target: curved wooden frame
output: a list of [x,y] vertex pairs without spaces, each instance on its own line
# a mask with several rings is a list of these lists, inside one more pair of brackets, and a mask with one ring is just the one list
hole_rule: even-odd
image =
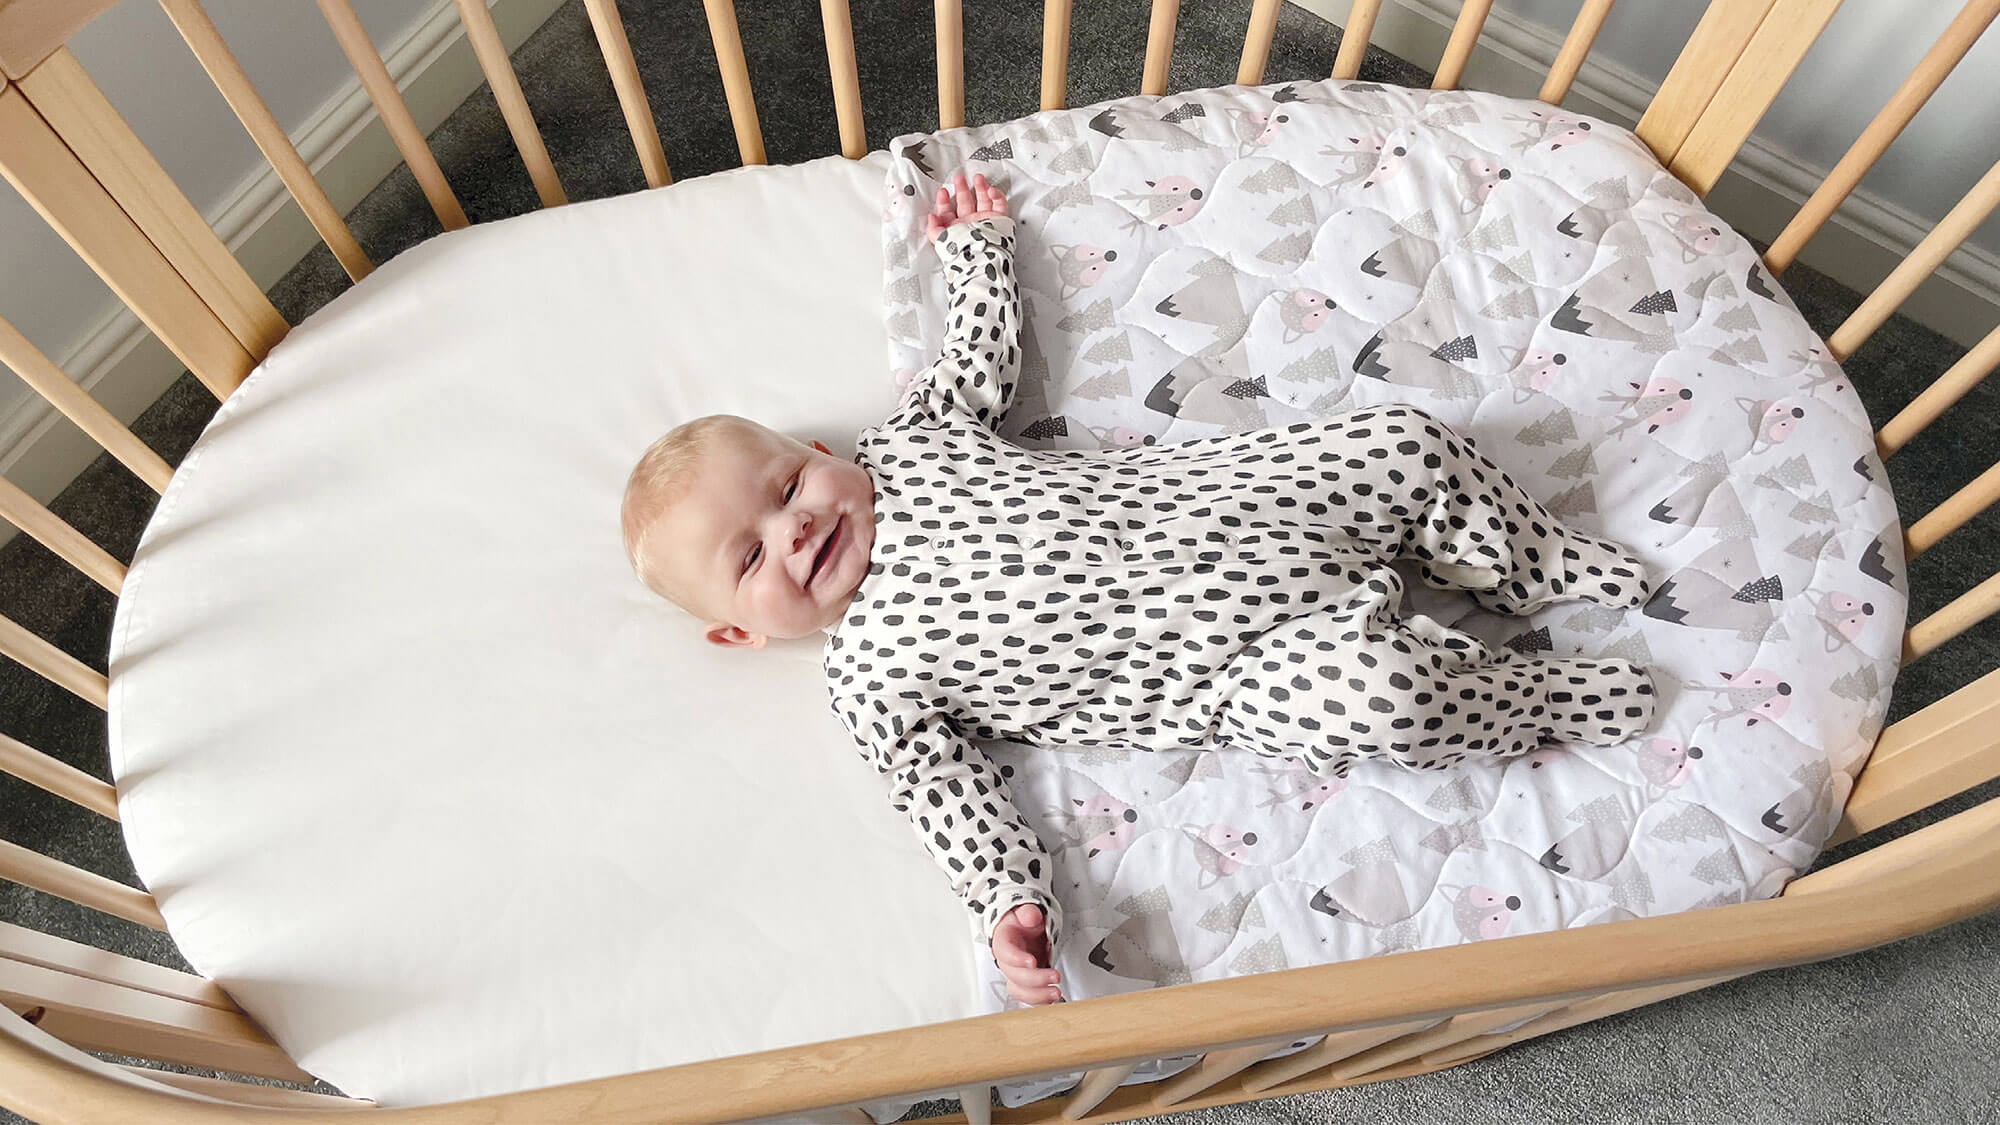
[[[2000,798],[1793,881],[1776,900],[1098,998],[421,1109],[379,1110],[364,1102],[103,1064],[74,1046],[298,1081],[305,1076],[231,1001],[205,980],[0,922],[0,1101],[38,1120],[314,1120],[352,1112],[445,1123],[593,1119],[719,1121],[817,1110],[820,1118],[863,1121],[858,1102],[959,1094],[968,1121],[985,1122],[991,1084],[1088,1068],[1080,1085],[1010,1119],[1105,1121],[1393,1078],[1450,1066],[1535,1036],[1757,971],[1862,951],[2000,906]],[[0,0],[0,171],[217,395],[225,398],[288,328],[62,45],[116,0]],[[1839,3],[1835,0],[1714,0],[1636,129],[1665,164],[1701,193],[1716,180]],[[1831,843],[1867,833],[2000,775],[2000,669],[1884,730]],[[158,0],[342,262],[358,277],[371,268],[195,0]],[[1781,270],[2000,11],[2000,0],[1970,0],[1765,260]],[[1829,341],[1835,357],[1856,348],[2000,200],[1999,168],[1980,182]],[[465,219],[345,0],[317,3],[448,228]],[[3,321],[0,357],[158,491],[168,468]],[[0,875],[148,926],[164,927],[152,896],[11,845],[0,845]],[[483,2],[456,2],[545,206],[565,198]],[[585,0],[649,186],[671,180],[614,4]],[[742,161],[762,163],[764,149],[732,0],[703,0]],[[844,155],[862,156],[861,98],[847,0],[821,0],[834,120]],[[1880,454],[1892,455],[2000,363],[1999,328],[1876,435]],[[63,522],[0,480],[0,511],[116,594],[124,569]],[[0,747],[0,769],[115,819],[112,788],[8,738]],[[0,617],[0,652],[103,708],[106,680],[12,621]],[[962,124],[964,59],[960,0],[935,0],[940,125]],[[1904,653],[1913,660],[2000,607],[2000,575],[1910,629]],[[1906,530],[1911,556],[1929,547],[2000,497],[1999,466]],[[1044,0],[1041,106],[1065,105],[1071,0]],[[1612,1],[1578,0],[1579,12],[1540,96],[1559,105]],[[1141,90],[1164,94],[1181,0],[1153,0]],[[1453,87],[1476,43],[1491,0],[1464,0],[1435,85]],[[1279,0],[1254,0],[1237,79],[1260,82],[1278,17]],[[1353,0],[1333,76],[1356,75],[1382,0]],[[1139,1061],[1202,1051],[1197,1065],[1160,1083],[1119,1086]],[[1259,1060],[1274,1049],[1312,1035],[1321,1042],[1281,1059]]]

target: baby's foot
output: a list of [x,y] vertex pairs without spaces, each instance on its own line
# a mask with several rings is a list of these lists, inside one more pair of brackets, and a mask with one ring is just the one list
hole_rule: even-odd
[[1551,661],[1545,675],[1544,698],[1550,737],[1562,741],[1606,745],[1622,743],[1638,736],[1651,726],[1656,700],[1650,675],[1642,668],[1620,659],[1576,660]]
[[1564,569],[1564,596],[1586,600],[1612,608],[1632,608],[1642,605],[1651,594],[1643,564],[1618,544],[1572,531],[1562,553]]

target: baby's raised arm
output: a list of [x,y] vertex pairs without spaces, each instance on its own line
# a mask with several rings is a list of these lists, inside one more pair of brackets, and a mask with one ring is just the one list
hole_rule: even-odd
[[989,430],[996,428],[1013,395],[1019,368],[1020,303],[1013,268],[1014,231],[1004,196],[978,175],[970,186],[962,173],[954,177],[955,203],[943,187],[926,221],[926,233],[932,239],[945,268],[947,294],[946,331],[939,359],[925,375],[943,408],[957,407],[977,418]]

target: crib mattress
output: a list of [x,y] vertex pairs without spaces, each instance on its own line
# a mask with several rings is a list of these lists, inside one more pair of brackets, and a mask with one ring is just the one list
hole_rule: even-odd
[[[894,405],[896,380],[934,342],[922,256],[896,253],[926,168],[879,156],[737,172],[453,232],[402,254],[294,330],[221,409],[176,476],[140,543],[112,633],[110,740],[129,850],[189,962],[229,990],[308,1071],[388,1105],[457,1099],[973,1015],[1006,1007],[1005,992],[961,906],[828,710],[816,642],[717,652],[629,575],[617,539],[618,494],[637,453],[674,421],[725,409],[843,448]],[[1606,434],[1614,415],[1591,396],[1626,390],[1633,360],[1601,342],[1568,345],[1579,369],[1616,368],[1555,390],[1473,364],[1481,393],[1458,401],[1346,374],[1367,338],[1293,336],[1242,380],[1202,382],[1171,416],[1145,403],[1156,378],[1217,340],[1134,319],[1194,276],[1156,240],[1176,204],[1177,165],[1118,165],[1094,107],[936,139],[929,170],[967,158],[1013,176],[1035,355],[1010,432],[1031,446],[1170,439],[1259,423],[1239,402],[1275,422],[1375,401],[1415,401],[1449,419],[1580,526],[1625,540],[1669,577],[1685,571],[1746,590],[1785,628],[1742,633],[1565,606],[1527,621],[1471,616],[1447,595],[1418,595],[1431,615],[1525,650],[1629,655],[1661,673],[1671,719],[1638,745],[1425,775],[1361,769],[1343,787],[1242,754],[991,751],[1052,854],[1072,933],[1059,961],[1072,999],[1771,895],[1810,861],[1881,718],[1901,622],[1900,557],[1869,552],[1892,513],[1858,405],[1817,364],[1751,364],[1765,396],[1827,404],[1811,424],[1760,448],[1710,415],[1646,441]],[[1673,342],[1783,355],[1813,338],[1733,233],[1714,246],[1740,300],[1704,304],[1727,334]],[[1890,575],[1858,630],[1819,611],[1867,558]],[[1104,233],[1046,205],[1081,183],[1090,210],[1124,206]],[[1584,284],[1583,268],[1535,289],[1537,324]],[[1112,247],[1146,268],[1074,285]],[[1527,234],[1470,265],[1543,261]],[[1244,305],[1307,285],[1274,265]],[[1265,170],[1238,147],[1204,184]],[[1755,597],[1767,570],[1801,595],[1777,607]],[[1197,133],[1257,104],[1213,101]],[[1648,374],[1708,360],[1644,352]],[[1003,1086],[1009,1104],[1062,1085],[1056,1081]],[[1409,300],[1374,325],[1406,324]],[[884,300],[882,230],[893,234]]]
[[829,711],[816,642],[778,643],[760,654],[700,644],[692,620],[639,586],[623,559],[617,515],[625,476],[641,451],[673,422],[711,411],[741,412],[839,448],[894,404],[884,373],[878,235],[883,164],[880,158],[743,170],[444,234],[398,256],[294,329],[223,405],[173,479],[140,543],[113,626],[109,739],[132,860],[191,965],[223,986],[306,1069],[350,1093],[395,1106],[458,1099],[974,1015],[982,1011],[959,908]]

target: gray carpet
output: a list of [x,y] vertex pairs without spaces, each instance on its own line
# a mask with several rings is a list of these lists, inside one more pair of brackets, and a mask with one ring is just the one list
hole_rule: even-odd
[[[1365,1120],[1437,1121],[1996,1121],[2000,990],[1991,966],[2000,941],[2000,913],[1839,961],[1770,972],[1530,1042],[1459,1068],[1420,1078],[1178,1115],[1186,1122]],[[514,55],[517,71],[571,200],[605,197],[645,187],[582,5],[571,0]],[[736,151],[698,1],[620,4],[675,176],[684,178],[735,166]],[[771,162],[794,162],[837,152],[817,6],[803,0],[738,4]],[[935,122],[930,3],[855,0],[853,7],[870,147]],[[25,535],[0,550],[0,611],[97,670],[104,670],[113,599]],[[1029,0],[967,4],[967,119],[980,123],[1035,110],[1041,9]],[[473,221],[532,211],[536,198],[491,96],[482,88],[431,136],[434,151]],[[1888,465],[1905,521],[1916,518],[1980,473],[2000,455],[2000,388],[1990,382]],[[107,779],[104,715],[10,663],[0,669],[0,731]],[[0,775],[5,838],[128,883],[137,881],[115,826]],[[1075,9],[1070,95],[1074,106],[1136,92],[1146,33],[1145,4],[1102,0]],[[1964,349],[1898,316],[1845,365],[1879,426]],[[51,508],[127,563],[157,498],[106,455],[75,481]],[[174,967],[187,967],[166,937],[9,884],[0,884],[0,917]],[[1170,86],[1184,89],[1232,82],[1249,0],[1185,5]],[[1914,563],[1912,620],[1932,612],[1993,571],[2000,516],[1989,512]],[[440,229],[406,168],[399,168],[347,216],[358,238],[378,264]],[[1989,621],[1906,670],[1896,685],[1892,722],[2000,664],[2000,622]],[[169,462],[178,463],[217,406],[193,376],[183,376],[133,426]],[[1267,80],[1318,79],[1330,72],[1339,30],[1289,6],[1284,10]],[[318,248],[271,291],[279,310],[295,324],[348,285],[330,253]],[[1829,333],[1860,298],[1808,269],[1796,266],[1783,281],[1818,332]],[[2000,793],[1992,783],[1824,857],[1832,861]],[[1363,77],[1426,86],[1428,73],[1373,50]],[[953,1103],[931,1102],[911,1114],[945,1112]]]

